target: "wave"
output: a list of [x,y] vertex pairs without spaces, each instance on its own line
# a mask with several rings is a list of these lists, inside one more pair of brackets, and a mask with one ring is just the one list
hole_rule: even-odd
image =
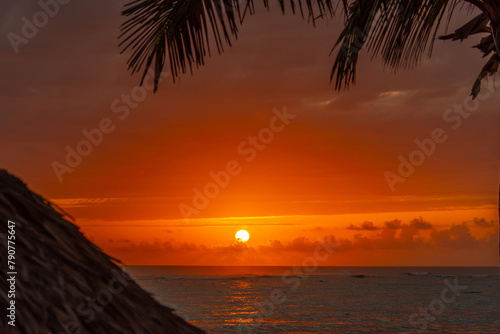
[[[263,280],[272,279],[293,278],[306,279],[315,277],[321,279],[328,278],[332,279],[339,278],[354,278],[358,279],[367,278],[374,278],[393,277],[394,274],[382,275],[373,275],[373,273],[359,271],[355,273],[345,272],[329,273],[307,273],[269,274],[252,274],[220,275],[209,275],[199,276],[195,275],[177,276],[179,275],[171,276],[141,275],[130,275],[133,279],[141,281],[177,280],[228,280]],[[456,273],[436,272],[417,271],[415,272],[405,272],[401,274],[405,275],[419,277],[453,278],[458,277],[470,277],[477,278],[500,277],[496,275],[478,274],[464,274],[460,275]]]
[[155,281],[164,280],[244,280],[267,279],[273,279],[278,278],[280,279],[284,277],[288,278],[292,278],[307,279],[311,277],[352,277],[356,278],[373,277],[377,277],[362,274],[358,274],[354,275],[348,272],[342,272],[340,273],[318,274],[313,273],[309,274],[282,274],[278,275],[270,274],[265,274],[259,275],[255,274],[239,275],[217,276],[164,276],[146,275],[142,275],[132,276],[133,279],[140,280],[157,280]]
[[[146,275],[144,276],[131,276],[135,279],[139,279],[139,280],[143,279],[164,280],[245,280],[263,278],[269,278],[282,277],[282,275],[249,275],[227,276],[154,276]],[[301,277],[296,275],[289,275],[286,277]]]
[[434,274],[435,277],[448,278],[452,278],[456,277],[456,275],[450,274]]
[[130,275],[129,273],[129,276],[133,279],[156,279],[157,277],[158,276],[150,275]]
[[404,274],[412,276],[426,276],[430,273],[426,272],[408,272],[404,273]]

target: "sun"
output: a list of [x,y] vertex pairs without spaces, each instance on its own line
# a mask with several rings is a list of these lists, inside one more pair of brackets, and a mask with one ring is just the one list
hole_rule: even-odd
[[238,243],[239,242],[243,243],[247,242],[250,236],[248,232],[245,230],[240,230],[236,233],[235,237]]

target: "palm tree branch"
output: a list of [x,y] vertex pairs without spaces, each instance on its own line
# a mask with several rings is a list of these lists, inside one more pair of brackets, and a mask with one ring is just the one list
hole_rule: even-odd
[[[133,73],[143,71],[141,85],[150,68],[154,67],[156,92],[163,68],[168,54],[171,73],[174,80],[189,69],[192,73],[193,65],[198,66],[203,65],[206,55],[210,56],[210,43],[214,43],[218,53],[222,53],[225,45],[231,46],[232,40],[238,38],[238,26],[242,23],[246,13],[254,14],[254,0],[136,0],[125,5],[122,15],[128,18],[121,26],[120,44],[123,48],[122,53],[128,50],[132,53],[128,61],[129,70]],[[307,16],[314,25],[316,18],[326,16],[332,17],[335,12],[335,0],[277,0],[281,10],[284,14],[289,5],[293,13],[299,12],[303,17]],[[270,8],[269,0],[263,0],[265,8]],[[246,2],[241,13],[240,1]],[[347,7],[347,0],[342,0],[343,5]]]
[[[356,65],[360,50],[366,45],[371,56],[381,55],[384,63],[394,69],[413,67],[420,61],[423,52],[427,49],[432,53],[432,45],[446,12],[450,11],[448,22],[458,1],[454,0],[355,0],[350,2],[346,25],[333,49],[339,48],[330,77],[331,81],[335,80],[335,86],[337,90],[343,86],[348,87],[350,83],[355,83]],[[353,43],[358,44],[353,48]]]

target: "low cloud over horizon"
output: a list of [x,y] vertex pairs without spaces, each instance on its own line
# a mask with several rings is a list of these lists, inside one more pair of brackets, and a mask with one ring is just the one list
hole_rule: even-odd
[[[357,266],[366,265],[384,266],[399,265],[457,265],[457,262],[450,262],[450,257],[465,257],[469,262],[461,262],[461,265],[476,265],[493,266],[497,264],[498,244],[498,222],[477,217],[472,220],[452,225],[446,228],[436,228],[429,222],[416,218],[407,223],[397,219],[386,222],[382,225],[378,226],[370,222],[365,222],[359,225],[351,225],[345,228],[356,232],[352,237],[341,237],[331,234],[319,234],[321,229],[314,229],[318,234],[316,238],[302,236],[286,241],[271,239],[259,244],[230,242],[226,244],[208,245],[203,243],[179,241],[173,236],[151,242],[143,241],[138,243],[123,239],[118,240],[110,239],[96,243],[102,248],[128,265],[179,265],[185,263],[196,265],[300,265],[305,258],[313,256],[318,245],[327,244],[335,250],[327,260],[319,261],[318,265],[326,266],[345,265]],[[173,230],[165,230],[170,235]],[[397,253],[406,255],[401,257]]]

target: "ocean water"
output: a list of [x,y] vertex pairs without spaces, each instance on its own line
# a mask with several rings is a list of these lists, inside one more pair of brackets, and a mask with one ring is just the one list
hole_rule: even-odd
[[319,267],[308,271],[299,267],[231,267],[126,266],[125,270],[161,303],[175,309],[177,314],[210,333],[447,333],[500,333],[500,268],[433,267]]

